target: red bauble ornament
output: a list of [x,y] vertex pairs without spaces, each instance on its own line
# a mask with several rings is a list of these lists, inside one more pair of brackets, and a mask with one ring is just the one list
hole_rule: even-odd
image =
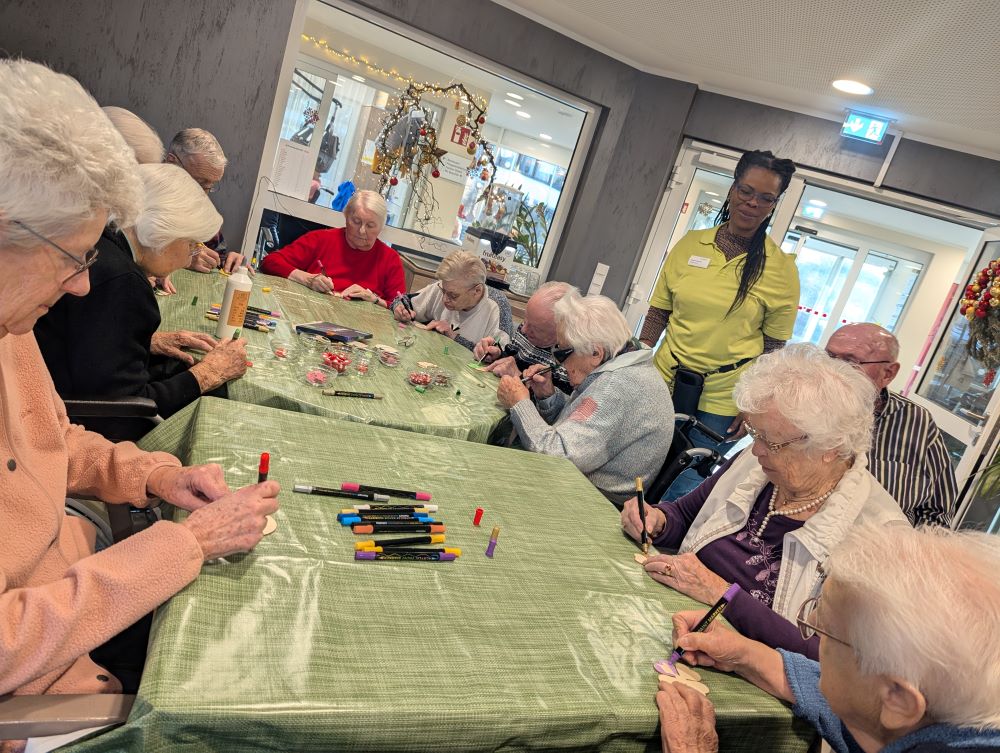
[[440,176],[440,172],[438,169],[434,169],[431,174],[433,178],[439,178]]
[[422,136],[426,136],[427,134],[427,130],[425,129],[420,129],[419,134]]
[[486,118],[484,116],[480,116],[478,119],[478,123],[480,124],[484,124],[486,122]]
[[389,179],[389,181],[390,185],[395,186],[398,184],[398,179],[394,176]]
[[986,310],[981,309],[977,309],[975,313],[976,317],[981,318],[985,318],[987,314]]

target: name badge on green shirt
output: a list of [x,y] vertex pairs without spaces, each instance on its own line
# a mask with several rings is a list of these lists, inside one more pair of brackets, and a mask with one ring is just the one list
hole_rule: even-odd
[[688,260],[688,265],[691,266],[701,268],[708,268],[710,263],[709,259],[705,257],[691,255]]

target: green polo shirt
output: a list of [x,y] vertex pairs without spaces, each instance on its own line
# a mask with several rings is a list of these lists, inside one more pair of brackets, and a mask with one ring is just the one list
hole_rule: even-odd
[[[738,289],[744,254],[729,261],[715,243],[717,227],[687,233],[670,251],[660,271],[650,302],[652,306],[671,312],[665,337],[655,356],[655,364],[671,387],[677,361],[688,368],[705,373],[763,352],[763,335],[787,341],[792,335],[799,298],[799,278],[794,256],[783,253],[770,237],[765,238],[765,267],[762,275],[739,308],[726,316]],[[748,364],[739,369],[707,377],[698,409],[715,414],[735,416],[738,412],[732,398],[734,385]]]

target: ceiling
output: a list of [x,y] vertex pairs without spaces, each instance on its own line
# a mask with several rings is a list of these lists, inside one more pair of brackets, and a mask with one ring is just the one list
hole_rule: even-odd
[[[714,3],[694,4],[671,0],[493,0],[503,5],[644,71],[692,82],[704,89],[839,120],[848,106],[893,118],[907,136],[1000,159],[1000,2],[993,0],[848,0],[820,3],[809,0],[720,0]],[[869,97],[842,94],[831,88],[830,81],[843,78],[861,80],[876,89]]]
[[[315,0],[308,4],[307,17],[325,27],[325,39],[334,49],[347,50],[354,56],[362,57],[387,69],[395,67],[405,74],[425,77],[441,83],[461,82],[482,92],[488,97],[488,123],[538,140],[541,133],[553,136],[550,143],[573,151],[585,114],[582,110],[489,72],[411,39],[386,30],[374,24]],[[325,53],[304,42],[302,49],[312,56],[322,57]],[[359,70],[364,76],[373,78],[378,75],[365,70]],[[338,66],[353,69],[349,64],[334,60]],[[515,114],[519,110],[530,115],[527,119]],[[521,104],[516,107],[506,103],[505,98]],[[385,81],[394,88],[400,86],[396,81]],[[510,98],[508,93],[513,93],[523,99]]]

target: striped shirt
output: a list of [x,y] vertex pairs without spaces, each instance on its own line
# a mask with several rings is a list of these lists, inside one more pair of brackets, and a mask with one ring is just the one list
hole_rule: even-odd
[[879,402],[881,409],[876,411],[872,443],[869,455],[869,470],[900,505],[904,513],[913,525],[930,524],[949,526],[953,516],[957,493],[957,486],[949,455],[941,434],[928,411],[903,397],[883,389]]
[[500,357],[514,357],[518,369],[522,371],[531,365],[538,364],[554,367],[552,372],[552,380],[557,389],[568,394],[574,392],[564,368],[555,361],[550,349],[544,349],[534,346],[521,330],[523,325],[519,325],[515,331],[511,341],[502,352]]

